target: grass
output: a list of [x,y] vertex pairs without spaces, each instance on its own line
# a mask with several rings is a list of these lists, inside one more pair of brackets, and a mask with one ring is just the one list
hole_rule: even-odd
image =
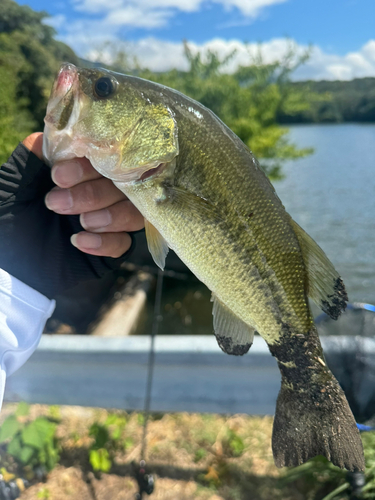
[[[146,462],[156,478],[156,491],[151,498],[189,500],[320,500],[348,500],[349,494],[346,473],[319,457],[295,469],[277,469],[273,462],[271,447],[272,417],[253,417],[242,415],[229,416],[178,413],[151,415],[148,426]],[[29,418],[44,416],[58,421],[57,434],[61,449],[60,464],[49,476],[46,484],[35,484],[20,497],[30,500],[39,498],[68,499],[82,496],[80,488],[88,487],[79,483],[84,478],[93,488],[111,490],[113,499],[135,498],[134,464],[139,463],[143,428],[143,414],[78,407],[50,407],[39,405],[32,405]],[[93,475],[89,460],[90,449],[108,446],[104,442],[96,447],[95,437],[89,431],[95,423],[96,427],[107,426],[110,439],[109,455],[113,465],[107,474],[98,472]],[[375,433],[363,434],[368,465],[365,498],[375,498]],[[64,481],[69,483],[66,496],[61,495],[61,474],[72,474],[73,479]],[[0,423],[15,410],[15,405],[6,405],[0,416]],[[116,487],[123,496],[116,496]],[[171,491],[175,491],[175,497],[169,497]],[[55,488],[59,488],[59,493],[56,497]]]

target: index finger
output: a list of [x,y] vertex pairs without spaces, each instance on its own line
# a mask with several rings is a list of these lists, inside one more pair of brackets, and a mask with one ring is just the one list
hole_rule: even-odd
[[53,182],[58,186],[62,188],[69,188],[86,181],[94,180],[102,177],[93,167],[87,158],[75,158],[73,159],[57,163],[52,167],[51,174]]

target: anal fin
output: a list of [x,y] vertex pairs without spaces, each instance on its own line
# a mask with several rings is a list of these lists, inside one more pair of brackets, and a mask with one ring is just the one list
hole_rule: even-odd
[[240,319],[213,294],[212,293],[213,309],[213,323],[215,336],[220,347],[225,353],[233,355],[242,355],[248,352],[252,344],[255,330]]
[[343,281],[324,252],[318,245],[296,222],[292,220],[292,224],[300,245],[304,261],[308,274],[308,283],[309,287],[308,292],[309,297],[327,314],[333,319],[337,319],[341,313],[345,310],[348,298]]
[[159,232],[150,222],[145,219],[145,230],[148,248],[154,260],[158,267],[164,270],[165,265],[165,261],[169,248],[167,242]]

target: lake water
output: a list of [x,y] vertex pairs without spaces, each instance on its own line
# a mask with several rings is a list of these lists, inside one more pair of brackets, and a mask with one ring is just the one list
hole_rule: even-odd
[[299,147],[312,147],[316,150],[313,155],[287,164],[284,169],[285,179],[274,184],[278,194],[287,210],[292,216],[320,245],[333,263],[343,279],[351,302],[357,301],[375,304],[375,124],[341,124],[339,125],[318,125],[296,126],[290,128],[290,138]]

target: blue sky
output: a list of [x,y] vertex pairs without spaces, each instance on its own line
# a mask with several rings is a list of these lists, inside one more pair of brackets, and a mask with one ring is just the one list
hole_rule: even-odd
[[224,55],[234,48],[238,51],[236,57],[232,62],[232,70],[238,64],[246,63],[249,57],[245,42],[250,43],[250,53],[259,42],[266,60],[270,60],[283,56],[291,39],[301,53],[309,44],[314,46],[309,62],[296,73],[296,78],[331,79],[350,79],[354,77],[375,76],[375,0],[127,0],[22,0],[18,3],[26,4],[37,10],[46,10],[52,16],[49,22],[57,29],[59,38],[71,45],[79,55],[93,59],[98,57],[111,59],[111,52],[123,43],[127,51],[136,56],[140,63],[156,70],[163,70],[172,67],[183,67],[186,63],[183,57],[181,40],[186,39],[190,42],[193,50],[204,50],[208,48]]

